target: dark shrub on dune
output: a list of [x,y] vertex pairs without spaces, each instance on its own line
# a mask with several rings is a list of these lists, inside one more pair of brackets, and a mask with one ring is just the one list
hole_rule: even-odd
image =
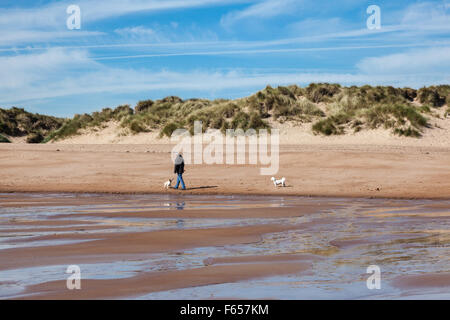
[[262,129],[268,129],[271,127],[263,120],[262,120],[260,115],[254,112],[255,113],[251,113],[250,116],[248,125],[247,129],[253,129],[257,130]]
[[232,103],[229,103],[221,107],[219,107],[217,111],[218,115],[224,118],[232,118],[239,109],[239,108],[236,104]]
[[11,141],[7,138],[0,134],[0,143],[11,143]]
[[240,111],[233,117],[231,124],[231,127],[234,129],[241,129],[246,130],[249,124],[250,117],[247,113]]
[[417,107],[412,105],[400,104],[377,104],[371,107],[365,107],[360,109],[356,108],[349,108],[345,105],[336,113],[328,116],[328,117],[313,124],[312,129],[314,133],[326,135],[336,135],[346,133],[346,129],[351,129],[355,132],[361,131],[364,127],[370,129],[376,129],[381,127],[387,129],[391,129],[394,134],[412,137],[420,137],[422,128],[429,127],[427,119],[420,113],[430,111],[426,106]]
[[[261,119],[268,118],[272,116],[274,120],[283,121],[295,120],[303,122],[309,122],[316,117],[321,117],[325,115],[315,104],[308,100],[304,95],[306,91],[294,85],[286,87],[280,86],[276,88],[273,88],[269,86],[246,99],[246,103],[248,106],[250,111],[258,113]],[[330,92],[335,90],[334,86],[332,85],[323,84],[325,91]]]
[[135,107],[134,109],[136,114],[143,113],[147,111],[154,103],[154,101],[150,100],[146,100],[142,101],[139,101]]
[[348,113],[342,112],[335,115],[330,116],[313,124],[312,129],[314,133],[319,134],[328,135],[326,136],[333,135],[345,134],[344,125],[351,122],[351,117]]
[[418,138],[422,136],[422,134],[418,130],[413,128],[410,126],[405,129],[398,128],[394,129],[394,133],[400,136],[413,137]]
[[134,110],[128,105],[121,105],[114,109],[114,110],[112,114],[114,119],[116,120],[120,120],[124,117],[129,116],[127,115],[132,115],[134,114]]
[[157,103],[170,103],[168,104],[182,103],[183,101],[182,99],[176,96],[169,96],[157,101]]
[[138,121],[135,120],[130,123],[130,129],[133,133],[137,133],[146,132],[148,131],[144,125]]
[[194,133],[194,126],[196,121],[200,121],[202,124],[202,132],[205,132],[208,128],[210,126],[210,122],[213,120],[210,116],[212,115],[204,112],[200,111],[190,116],[189,116],[187,120],[187,125],[191,134],[193,135]]
[[403,87],[402,92],[403,97],[409,101],[413,101],[417,96],[417,90],[409,88],[404,88]]
[[418,90],[418,98],[421,103],[429,104],[433,106],[434,107],[439,107],[445,104],[445,97],[442,97],[439,93],[436,87],[431,87],[427,88],[425,87]]
[[182,129],[184,127],[180,124],[175,122],[171,122],[164,126],[160,133],[160,136],[164,136],[171,137],[173,132],[178,129]]
[[42,135],[47,135],[52,131],[56,130],[64,123],[64,119],[32,113],[28,112],[21,108],[13,107],[9,109],[0,109],[0,132],[13,137],[22,137],[39,131]]
[[39,132],[34,132],[36,133],[31,133],[27,136],[26,141],[27,143],[34,144],[40,143],[44,141],[44,136]]
[[322,102],[326,102],[330,99],[329,98],[340,92],[341,88],[342,87],[338,84],[318,83],[311,83],[306,89],[306,93],[309,100],[316,103]]
[[427,119],[423,116],[420,113],[416,108],[412,106],[398,105],[386,105],[384,106],[378,106],[367,111],[365,115],[367,119],[368,124],[370,128],[376,128],[382,125],[388,128],[393,128],[404,125],[408,122],[412,127],[419,128],[428,126]]

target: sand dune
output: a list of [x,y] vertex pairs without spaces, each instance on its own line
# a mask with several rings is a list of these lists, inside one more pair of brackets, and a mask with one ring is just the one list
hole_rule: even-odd
[[[288,122],[281,124],[280,122],[270,121],[270,125],[274,128],[280,129],[280,144],[285,145],[377,145],[426,147],[424,146],[450,147],[450,118],[444,116],[446,108],[443,107],[435,111],[439,118],[435,117],[429,117],[430,124],[430,128],[425,128],[421,138],[402,137],[393,134],[391,130],[381,128],[373,130],[366,129],[356,133],[348,133],[344,135],[331,136],[313,135],[311,128],[313,123],[303,123],[303,124]],[[103,129],[86,129],[80,130],[80,134],[56,142],[56,144],[171,144],[170,139],[166,137],[160,138],[158,130],[152,132],[135,134],[131,134],[126,130],[120,127],[120,123],[113,121],[106,123]],[[14,139],[15,142],[25,142],[20,140]]]

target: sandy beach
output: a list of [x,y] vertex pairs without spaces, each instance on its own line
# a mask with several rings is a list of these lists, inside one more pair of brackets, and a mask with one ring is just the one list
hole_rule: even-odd
[[[280,150],[280,169],[276,177],[286,177],[287,188],[275,188],[268,176],[260,176],[259,165],[187,165],[184,177],[188,187],[187,194],[255,194],[350,197],[423,198],[450,198],[450,147],[367,145],[281,145]],[[172,146],[168,144],[152,145],[82,145],[74,144],[66,145],[48,144],[44,145],[2,144],[0,148],[0,192],[79,192],[134,193],[164,193],[163,184],[169,177],[174,177],[170,154]],[[169,190],[169,193],[178,193],[182,191]]]
[[[439,146],[360,145],[320,144],[313,145],[283,144],[280,148],[280,170],[276,177],[286,176],[287,186],[275,188],[268,176],[259,175],[260,165],[187,165],[184,176],[188,190],[163,190],[163,182],[174,175],[170,158],[173,146],[167,144],[48,144],[42,145],[0,144],[0,299],[191,299],[242,298],[265,299],[384,299],[449,298],[448,283],[450,271],[446,262],[449,253],[450,148]],[[371,291],[366,288],[366,268],[374,263],[383,270],[383,291]],[[81,266],[82,274],[82,290],[68,290],[66,268],[71,265]]]

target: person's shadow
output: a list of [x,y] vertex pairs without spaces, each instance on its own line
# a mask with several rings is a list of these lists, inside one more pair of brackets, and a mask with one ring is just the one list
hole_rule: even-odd
[[186,188],[186,190],[190,190],[205,189],[216,188],[219,186],[202,186],[198,187],[194,187]]

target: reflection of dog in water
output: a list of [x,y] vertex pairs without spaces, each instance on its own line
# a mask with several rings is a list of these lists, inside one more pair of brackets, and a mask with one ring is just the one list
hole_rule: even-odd
[[164,183],[164,188],[167,189],[170,187],[171,187],[171,182],[172,184],[173,179],[170,179]]
[[276,187],[279,186],[285,187],[286,186],[285,183],[285,179],[283,176],[282,178],[278,180],[274,177],[271,178],[271,179]]

